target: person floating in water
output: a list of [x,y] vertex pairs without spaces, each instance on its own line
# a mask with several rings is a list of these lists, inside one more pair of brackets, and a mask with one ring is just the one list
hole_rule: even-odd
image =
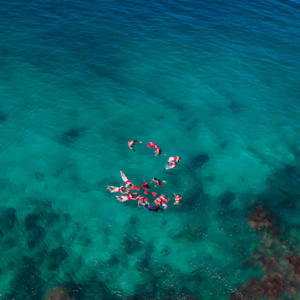
[[168,160],[168,166],[167,164],[166,169],[171,169],[175,168],[178,162],[180,162],[181,158],[178,156],[174,156],[176,157],[170,157]]
[[110,192],[113,193],[119,192],[123,194],[127,193],[126,192],[126,191],[125,187],[121,186],[122,187],[107,186],[107,190],[108,188]]
[[138,204],[139,208],[141,203],[142,205],[149,202],[147,201],[150,199],[146,198],[143,197],[139,195],[137,196],[138,202]]
[[129,180],[128,179],[122,171],[120,171],[120,172],[122,179],[124,182],[127,188],[133,186],[132,182]]
[[133,195],[137,194],[135,193],[130,193],[126,196],[116,196],[116,197],[120,202],[124,202],[129,200],[129,201],[133,200],[137,200],[139,198],[135,197],[137,198],[133,198]]
[[175,162],[177,163],[180,162],[181,158],[178,156],[174,156],[176,157],[171,157],[168,159],[168,163]]
[[144,189],[144,193],[147,194],[150,192],[148,191],[150,188],[149,184],[146,182],[145,181],[142,185],[143,189]]
[[150,184],[154,181],[157,185],[154,187],[160,186],[158,185],[163,186],[163,183],[166,183],[166,181],[162,181],[162,182],[156,178],[153,178],[150,183]]
[[129,148],[134,151],[135,151],[133,148],[133,146],[135,142],[142,143],[141,141],[135,140],[134,139],[128,142],[128,144]]
[[151,148],[149,147],[155,147],[157,144],[153,142],[149,142],[147,146],[147,147]]
[[182,195],[176,195],[174,192],[173,196],[175,197],[175,201],[174,205],[182,205],[179,203],[182,198]]
[[155,207],[151,207],[151,204],[147,202],[142,204],[144,208],[145,209],[151,211],[157,212],[162,209],[159,207],[161,206],[157,205],[153,206]]
[[158,156],[162,156],[163,155],[159,146],[156,145],[155,148],[155,156],[160,155]]
[[139,191],[140,189],[141,191],[141,188],[135,185],[132,186],[128,188],[129,190],[130,191],[135,189]]
[[160,206],[164,207],[163,208],[163,210],[167,209],[168,207],[166,203],[168,203],[170,201],[170,197],[167,201],[167,197],[166,195],[162,195],[159,197],[160,201]]

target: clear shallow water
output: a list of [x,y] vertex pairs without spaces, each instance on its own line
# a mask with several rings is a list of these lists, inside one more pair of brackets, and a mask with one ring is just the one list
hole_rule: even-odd
[[[289,253],[298,255],[300,142],[299,137],[300,4],[294,1],[255,1],[246,5],[239,2],[160,1],[148,2],[42,1],[27,2],[1,2],[0,35],[0,55],[1,61],[0,86],[1,97],[0,132],[1,161],[0,178],[1,208],[0,246],[2,251],[0,293],[3,299],[41,299],[49,289],[57,287],[70,291],[74,299],[178,299],[227,299],[252,277],[263,281],[263,275],[294,273],[286,258]],[[138,185],[156,176],[167,181],[161,192],[183,194],[182,207],[170,206],[164,213],[150,213],[132,203],[119,203],[106,189],[106,184],[121,185],[120,169]],[[246,219],[254,209],[252,200],[267,207],[282,228],[279,237],[262,228],[255,231]],[[167,171],[163,168],[168,156],[181,155],[182,160],[175,170]],[[282,280],[285,286],[279,297],[299,298],[284,275]],[[167,156],[154,157],[153,151],[145,147],[148,141],[157,141]],[[136,146],[135,154],[127,148],[127,141],[133,138],[142,140],[144,144]],[[275,256],[276,264],[268,269],[263,261],[268,261]],[[297,277],[292,287],[298,289]]]

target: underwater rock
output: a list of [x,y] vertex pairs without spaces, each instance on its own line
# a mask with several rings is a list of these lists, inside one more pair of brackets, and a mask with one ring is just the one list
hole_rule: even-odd
[[168,269],[170,269],[168,265],[160,263],[157,263],[152,269],[151,267],[151,272],[154,277],[158,278],[162,278],[168,275],[168,274],[170,270]]
[[128,253],[132,253],[135,251],[140,251],[142,248],[142,242],[140,238],[138,237],[133,236],[129,234],[128,234],[124,236],[123,242],[124,250]]
[[30,214],[26,216],[25,221],[25,226],[27,231],[32,229],[33,228],[37,226],[37,222],[40,218],[40,216],[34,213],[32,214]]
[[243,285],[243,287],[239,289],[235,292],[230,294],[229,296],[230,300],[253,300],[251,299],[257,300],[262,298],[263,296],[263,294],[261,290],[261,282],[257,279],[249,279],[247,283],[248,284]]
[[52,212],[45,214],[45,216],[43,218],[46,222],[47,225],[50,226],[54,225],[54,223],[56,224],[59,220],[59,215],[53,212]]
[[191,167],[194,171],[195,170],[202,167],[206,162],[210,160],[210,157],[206,154],[200,154],[196,156],[192,158],[192,159],[190,163],[190,169]]
[[236,114],[242,111],[243,111],[243,109],[238,102],[232,100],[231,102],[230,100],[228,107],[229,105],[229,108],[233,114]]
[[119,257],[114,254],[107,260],[107,264],[110,266],[115,266],[119,264],[120,262],[120,261]]
[[0,112],[0,123],[2,123],[6,121],[7,119],[6,115],[1,111]]
[[191,291],[186,287],[182,287],[181,293],[186,297],[188,297],[184,299],[188,300],[197,300],[197,298],[193,292]]
[[64,288],[62,287],[55,287],[47,291],[43,298],[45,300],[71,300],[75,299],[71,294],[71,293]]
[[14,240],[10,238],[9,238],[5,240],[4,245],[4,249],[5,251],[9,250],[13,248],[15,243],[14,244]]
[[245,260],[243,265],[245,269],[246,268],[251,268],[255,265],[256,261],[257,260],[253,257],[251,257]]
[[272,257],[264,263],[263,266],[266,270],[269,270],[275,265],[276,261],[274,257]]
[[45,234],[45,233],[44,229],[40,226],[35,226],[37,227],[33,227],[28,233],[27,238],[26,236],[28,248],[31,250],[35,248],[35,247],[39,245],[39,244],[42,240]]
[[8,181],[4,179],[1,178],[0,181],[0,190],[4,190],[6,187],[8,183]]
[[71,128],[71,129],[66,131],[60,136],[60,140],[64,143],[71,143],[73,142],[81,136],[85,130],[84,128]]
[[193,241],[197,240],[201,240],[203,237],[207,235],[208,227],[199,222],[201,222],[201,220],[200,219],[198,224],[197,220],[190,220],[186,223],[185,224],[183,230],[184,237],[185,237],[189,240]]
[[293,266],[294,270],[294,272],[298,275],[300,275],[300,258],[295,255],[288,255],[287,258],[288,262]]
[[249,221],[252,228],[259,230],[261,229],[270,227],[272,224],[272,220],[270,211],[263,206],[261,205],[259,205],[255,207],[255,212],[250,212],[250,217],[247,218]]
[[42,181],[44,177],[44,174],[42,172],[36,171],[34,177],[35,175],[35,177],[38,181]]
[[6,230],[10,230],[12,229],[17,218],[16,217],[16,210],[13,208],[3,208],[5,209],[1,209],[0,216],[0,223],[2,227]]
[[81,188],[81,192],[84,193],[88,193],[89,192],[89,188],[85,187],[87,188]]
[[256,230],[267,230],[270,234],[275,235],[281,234],[280,233],[281,229],[279,225],[275,224],[275,219],[267,208],[262,205],[258,205],[254,207],[255,211],[256,212],[250,212],[250,217],[246,218],[249,220],[250,226]]
[[223,207],[227,207],[235,200],[236,196],[233,192],[227,191],[220,197],[221,201],[221,206]]
[[64,261],[68,256],[67,252],[65,251],[64,247],[61,246],[53,250],[47,257],[47,262],[50,270],[54,270],[58,268],[62,261]]
[[18,270],[14,272],[15,274],[14,278],[11,280],[10,285],[9,294],[6,294],[6,299],[21,299],[40,300],[42,293],[42,289],[44,282],[40,275],[39,270],[35,268],[35,263],[34,259],[24,256],[22,258],[22,262]]
[[130,227],[134,227],[138,224],[139,220],[138,216],[134,215],[133,214],[130,218],[129,223]]
[[261,287],[262,292],[270,299],[272,300],[274,299],[278,299],[280,295],[283,290],[283,284],[278,275],[275,275],[273,278],[266,276]]

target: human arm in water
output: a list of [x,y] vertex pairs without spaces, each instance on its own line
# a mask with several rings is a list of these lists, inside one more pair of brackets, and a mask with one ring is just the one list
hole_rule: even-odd
[[132,140],[128,142],[128,145],[131,150],[135,151],[133,148],[133,146],[135,142],[142,143],[141,141],[136,140]]

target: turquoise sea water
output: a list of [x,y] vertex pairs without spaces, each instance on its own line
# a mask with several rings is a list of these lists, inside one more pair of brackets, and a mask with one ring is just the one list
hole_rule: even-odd
[[[51,291],[58,291],[55,299],[248,299],[273,296],[261,287],[262,295],[255,296],[255,289],[237,294],[250,279],[257,278],[262,285],[268,275],[283,283],[276,299],[300,299],[297,273],[287,259],[287,255],[299,256],[300,176],[300,84],[300,5],[298,1],[185,1],[181,0],[143,1],[24,1],[1,1],[0,22],[0,93],[1,97],[0,114],[0,246],[2,256],[0,266],[0,299],[51,299]],[[120,169],[137,185],[156,177],[167,181],[163,188],[157,188],[157,193],[182,193],[182,206],[174,206],[172,198],[168,209],[162,213],[149,212],[130,202],[120,203],[105,187],[109,185],[121,186]],[[264,206],[280,233],[274,233],[264,218],[264,225],[251,228],[248,218],[258,204]],[[168,157],[178,155],[183,159],[174,170],[164,170]],[[151,141],[158,142],[166,156],[156,157],[146,144]],[[135,146],[136,152],[130,151],[126,142],[132,139],[142,140],[144,144]],[[268,267],[272,258],[276,262]]]

